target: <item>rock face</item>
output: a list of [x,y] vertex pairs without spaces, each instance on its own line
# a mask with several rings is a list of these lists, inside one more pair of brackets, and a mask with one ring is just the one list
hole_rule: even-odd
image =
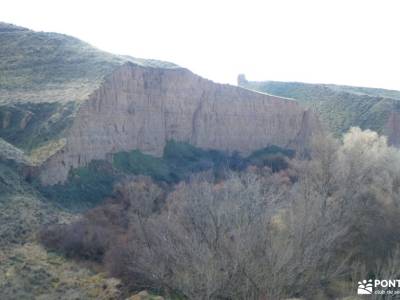
[[202,148],[232,151],[236,150],[244,154],[269,145],[288,146],[298,144],[312,132],[310,114],[294,101],[251,91],[239,87],[218,84],[200,77],[183,68],[172,69],[150,68],[127,63],[115,70],[93,94],[80,106],[73,123],[67,134],[65,147],[52,156],[42,165],[40,177],[43,184],[52,184],[65,181],[71,168],[83,166],[95,159],[105,159],[108,154],[126,150],[138,149],[146,153],[160,156],[167,141],[172,140],[187,142]]
[[261,81],[248,81],[244,74],[238,75],[238,85],[245,88],[275,95],[282,97],[287,97],[295,99],[303,105],[307,107],[312,107],[317,114],[322,124],[330,131],[336,135],[340,136],[354,126],[375,131],[381,134],[387,134],[390,140],[390,136],[398,136],[398,142],[394,142],[394,144],[400,145],[400,127],[390,127],[390,124],[394,125],[395,117],[392,112],[400,112],[400,91],[371,88],[325,84],[313,84],[297,82]]
[[400,147],[400,113],[398,112],[392,112],[389,116],[385,129],[385,135],[387,135],[388,139],[388,143],[396,147]]

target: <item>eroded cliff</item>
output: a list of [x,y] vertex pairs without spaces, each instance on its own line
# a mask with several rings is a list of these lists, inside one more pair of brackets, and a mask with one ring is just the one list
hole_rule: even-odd
[[71,168],[83,166],[95,159],[106,159],[108,154],[135,149],[154,155],[161,155],[167,140],[184,141],[202,148],[232,151],[236,150],[244,154],[269,145],[288,146],[300,143],[312,133],[312,122],[308,113],[294,101],[251,91],[239,87],[218,84],[200,77],[183,68],[167,69],[143,67],[129,62],[115,70],[93,94],[80,106],[72,125],[66,135],[66,145],[43,163],[40,172],[40,178],[43,184],[52,184],[65,181]]
[[393,145],[400,145],[400,128],[397,124],[399,119],[396,116],[400,110],[400,91],[361,87],[326,84],[315,84],[296,82],[262,81],[248,81],[244,74],[238,75],[238,85],[242,87],[283,97],[289,97],[297,100],[303,105],[307,107],[312,107],[319,117],[322,124],[330,131],[336,135],[340,136],[354,126],[364,129],[369,129],[388,136],[389,142]]
[[385,130],[384,132],[388,139],[389,144],[398,147],[400,147],[400,113],[395,111],[394,111],[390,113],[389,117],[385,126]]

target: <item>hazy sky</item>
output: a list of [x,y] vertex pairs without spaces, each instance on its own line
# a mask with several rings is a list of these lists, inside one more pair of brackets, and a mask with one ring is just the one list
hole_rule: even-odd
[[70,0],[0,0],[0,20],[42,31],[52,31],[73,35],[107,51],[139,57],[167,60],[188,68],[200,75],[218,82],[236,83],[237,73],[245,73],[249,80],[275,80],[331,83],[400,89],[400,0],[266,0],[262,1],[182,0],[114,0],[110,1]]

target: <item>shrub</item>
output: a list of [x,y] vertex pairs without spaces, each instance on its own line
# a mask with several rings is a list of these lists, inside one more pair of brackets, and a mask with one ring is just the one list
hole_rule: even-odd
[[101,202],[107,197],[111,196],[113,191],[113,185],[118,176],[114,171],[111,165],[105,161],[91,161],[88,166],[75,169],[70,172],[67,182],[50,186],[38,186],[43,195],[48,198],[64,207],[75,210],[87,209]]
[[[327,296],[334,298],[344,294],[331,288],[337,283],[360,279],[355,277],[358,266],[363,266],[364,273],[383,274],[382,265],[389,271],[397,267],[400,240],[397,234],[400,192],[400,151],[387,146],[385,139],[372,132],[352,129],[340,144],[329,137],[315,141],[308,160],[294,162],[287,171],[279,173],[252,171],[225,174],[225,180],[217,180],[208,173],[202,173],[176,185],[172,190],[163,190],[148,179],[128,180],[115,187],[116,198],[86,213],[80,222],[70,225],[57,226],[42,233],[44,243],[69,255],[102,261],[111,274],[120,276],[131,289],[151,288],[176,291],[189,299],[279,299],[291,297],[319,298]],[[184,149],[186,159],[195,159]],[[297,181],[291,181],[288,176],[295,177]]]

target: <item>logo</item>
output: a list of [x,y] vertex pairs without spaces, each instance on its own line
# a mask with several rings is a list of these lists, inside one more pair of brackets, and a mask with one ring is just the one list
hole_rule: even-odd
[[359,295],[372,295],[370,294],[379,295],[400,295],[400,279],[382,279],[384,280],[374,279],[376,280],[368,279],[370,280],[366,280],[360,281],[358,282],[357,293]]
[[373,282],[370,278],[370,280],[366,281],[368,280],[359,281],[358,284],[357,294],[360,295],[369,295],[373,293]]

